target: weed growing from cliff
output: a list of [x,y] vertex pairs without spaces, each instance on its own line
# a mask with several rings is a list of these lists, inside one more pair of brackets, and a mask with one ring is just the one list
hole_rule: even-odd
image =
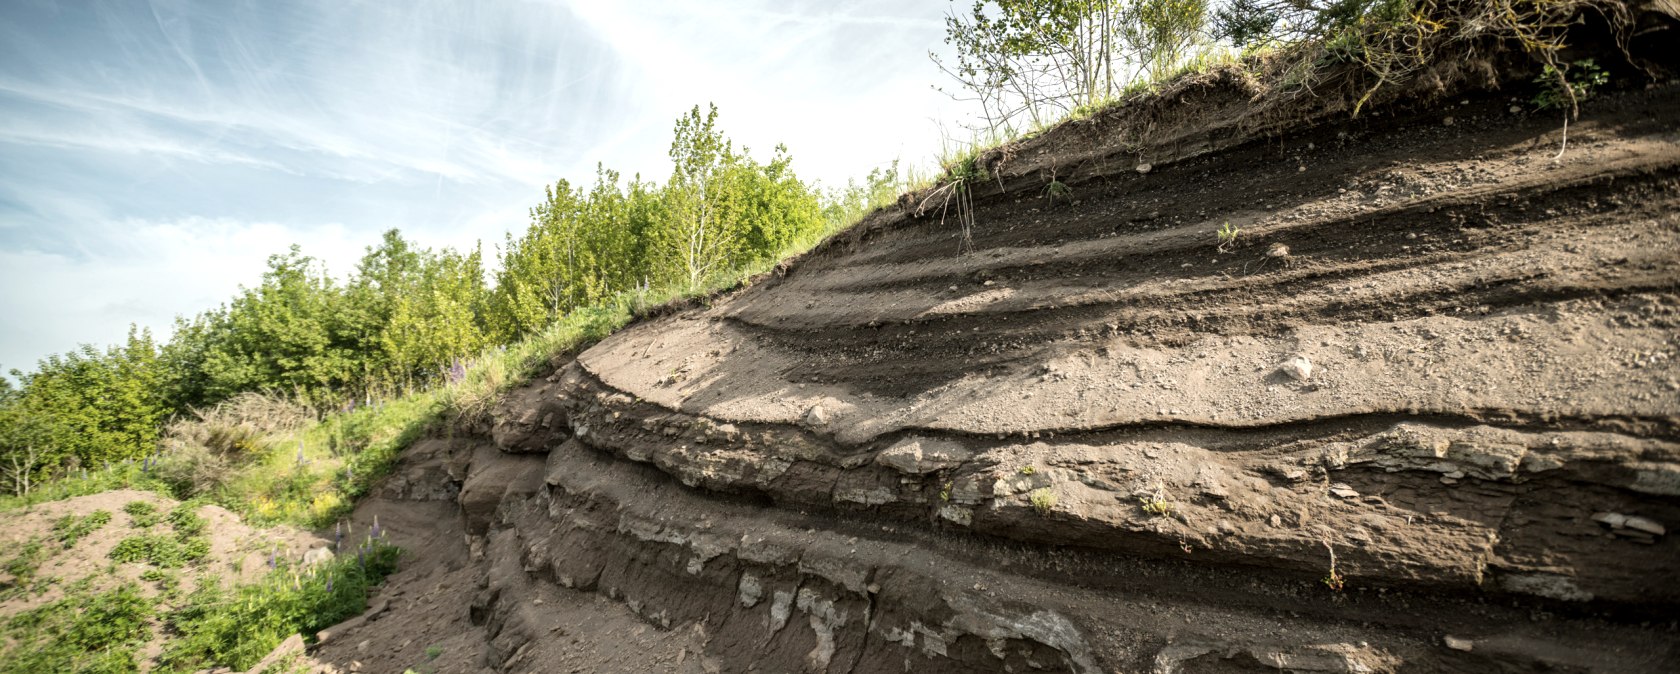
[[1019,474],[1029,476],[1036,474],[1036,467],[1029,465],[1022,467],[1018,469]]
[[1241,231],[1240,229],[1227,220],[1220,229],[1216,232],[1218,239],[1218,252],[1223,253],[1229,252],[1233,249]]
[[940,501],[948,502],[951,498],[952,490],[954,487],[954,482],[948,482],[943,485],[939,494]]
[[1054,509],[1058,501],[1056,493],[1050,488],[1046,487],[1033,490],[1029,495],[1029,501],[1035,510],[1042,515],[1047,514]]
[[1345,577],[1338,571],[1337,564],[1337,559],[1332,545],[1327,541],[1322,541],[1329,554],[1330,561],[1327,575],[1320,581],[1333,591],[1340,592],[1345,588]]

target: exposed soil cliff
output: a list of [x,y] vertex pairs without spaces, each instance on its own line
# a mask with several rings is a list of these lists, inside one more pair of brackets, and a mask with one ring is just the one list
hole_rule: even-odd
[[[507,398],[491,428],[412,449],[402,474],[362,512],[411,512],[416,499],[438,504],[407,526],[437,537],[413,542],[415,565],[394,579],[388,613],[330,637],[315,657],[343,668],[532,671],[1495,671],[1673,671],[1680,668],[1680,541],[1680,185],[1680,86],[1665,83],[1589,103],[1558,159],[1559,118],[1485,90],[1351,120],[1342,114],[1264,133],[1168,133],[1156,144],[1116,141],[1125,120],[1100,118],[990,159],[991,176],[974,185],[972,251],[943,202],[907,199],[748,290],[629,327]],[[418,651],[442,639],[453,645],[428,662]],[[1229,95],[1214,85],[1190,99]],[[1241,231],[1223,247],[1217,230]]]

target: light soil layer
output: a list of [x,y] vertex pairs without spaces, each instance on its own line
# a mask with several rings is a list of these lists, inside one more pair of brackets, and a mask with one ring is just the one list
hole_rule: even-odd
[[[428,477],[411,455],[397,483],[458,485],[463,524],[456,550],[485,560],[460,567],[474,590],[450,589],[447,621],[485,626],[461,671],[902,671],[1224,672],[1229,671],[1675,671],[1680,668],[1680,544],[1667,535],[1680,518],[1680,86],[1663,85],[1594,100],[1569,127],[1568,149],[1558,160],[1559,118],[1512,111],[1510,98],[1482,95],[1358,120],[1336,119],[1282,134],[1185,150],[1069,150],[1101,129],[1061,131],[974,186],[971,250],[954,215],[941,220],[939,196],[879,213],[766,281],[709,304],[635,324],[511,395],[479,433],[426,445],[448,468]],[[629,613],[662,636],[626,636]],[[1241,232],[1223,251],[1216,231],[1228,222]]]

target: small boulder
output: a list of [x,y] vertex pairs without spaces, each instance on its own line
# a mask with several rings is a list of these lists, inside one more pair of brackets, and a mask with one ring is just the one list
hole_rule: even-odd
[[889,447],[876,456],[875,461],[880,464],[910,475],[919,475],[957,466],[971,457],[973,453],[952,441],[910,437],[902,440]]
[[1152,164],[1148,163],[1142,163],[1136,166],[1136,171],[1140,174],[1149,174],[1152,170]]
[[1458,638],[1450,635],[1446,635],[1443,640],[1446,647],[1453,650],[1468,652],[1473,650],[1474,642],[1469,639]]
[[829,414],[822,405],[818,404],[810,407],[804,416],[803,422],[806,426],[814,429],[827,426],[830,420]]
[[334,553],[329,549],[325,547],[320,547],[309,550],[302,557],[302,565],[307,568],[326,563],[334,558]]
[[1295,356],[1279,366],[1279,370],[1297,381],[1305,381],[1309,380],[1313,373],[1314,367],[1311,361],[1304,356]]
[[1618,513],[1608,512],[1600,512],[1592,515],[1591,519],[1613,529],[1623,528],[1628,518],[1624,515]]
[[1647,518],[1635,516],[1627,516],[1623,524],[1626,528],[1647,533],[1653,536],[1662,536],[1666,534],[1666,528],[1661,524],[1653,520]]

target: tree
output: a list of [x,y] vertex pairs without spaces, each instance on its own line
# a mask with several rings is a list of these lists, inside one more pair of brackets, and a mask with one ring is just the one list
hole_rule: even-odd
[[1208,0],[978,0],[965,12],[952,11],[947,17],[945,43],[955,48],[955,62],[947,62],[934,53],[929,56],[967,92],[957,98],[978,102],[988,132],[1013,133],[1022,122],[1041,127],[1078,108],[1093,106],[1120,94],[1133,81],[1163,77],[1185,60],[1202,41]]
[[703,118],[698,105],[677,120],[669,153],[675,167],[664,191],[667,216],[655,234],[656,244],[654,256],[664,262],[662,267],[690,288],[698,287],[706,276],[729,261],[739,245],[739,232],[734,223],[720,215],[737,205],[730,202],[738,195],[733,191],[724,189],[723,177],[737,161],[732,145],[716,127],[718,112],[714,103]]

